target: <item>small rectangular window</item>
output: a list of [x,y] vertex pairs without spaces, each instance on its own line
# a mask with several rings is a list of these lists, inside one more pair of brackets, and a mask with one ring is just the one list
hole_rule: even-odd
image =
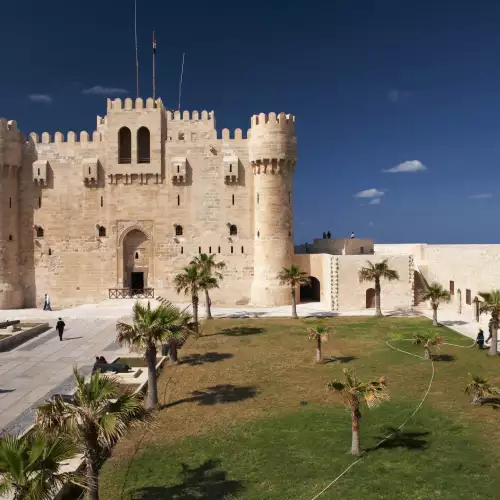
[[201,247],[199,247],[199,254],[203,253],[201,251]]
[[449,283],[449,287],[450,295],[453,296],[454,294],[454,281],[450,281]]
[[233,246],[231,246],[231,254],[233,254]]
[[39,197],[38,202],[38,207],[41,208],[42,203],[41,199],[42,201],[41,197]]
[[183,248],[181,245],[181,254],[183,254]]
[[467,305],[471,305],[471,291],[470,289],[466,289],[466,303]]
[[221,248],[219,245],[218,250],[219,255],[221,252]]
[[211,254],[211,246],[209,246],[209,254]]
[[229,167],[229,172],[232,173],[232,164],[230,164]]
[[177,195],[177,205],[180,206],[180,195]]
[[242,245],[241,250],[242,255],[244,252],[244,248]]
[[12,199],[13,198],[9,197],[9,208],[12,208]]
[[235,196],[233,193],[232,198],[232,205],[236,204],[235,203]]
[[100,199],[100,206],[103,207],[103,196],[101,196]]

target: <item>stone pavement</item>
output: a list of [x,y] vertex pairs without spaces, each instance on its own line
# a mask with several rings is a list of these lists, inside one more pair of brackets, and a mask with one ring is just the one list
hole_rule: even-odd
[[[128,352],[127,348],[120,348],[113,343],[116,334],[115,321],[111,319],[91,319],[66,320],[66,329],[61,343],[54,328],[12,351],[0,354],[0,429],[12,432],[21,432],[33,422],[33,409],[52,394],[63,393],[70,393],[74,387],[72,369],[76,365],[85,373],[90,373],[96,355],[103,355],[108,358],[112,358],[119,354]],[[49,323],[54,327],[55,321],[49,318]]]

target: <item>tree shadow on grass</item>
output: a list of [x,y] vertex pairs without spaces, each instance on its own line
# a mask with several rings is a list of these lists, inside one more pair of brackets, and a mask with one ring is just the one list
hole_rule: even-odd
[[391,436],[379,445],[366,450],[368,452],[372,452],[382,448],[388,449],[401,448],[405,448],[411,450],[425,450],[428,445],[428,441],[424,438],[430,435],[430,433],[426,431],[422,432],[409,432],[391,427],[387,427],[384,431],[384,435],[376,437],[376,440],[383,440],[387,435],[391,434]]
[[357,359],[359,359],[357,357],[353,356],[338,356],[340,357],[335,357],[325,358],[324,361],[325,364],[332,363],[337,363],[341,364],[348,363]]
[[466,325],[467,323],[466,321],[458,320],[455,321],[451,320],[447,320],[445,321],[441,321],[438,323],[442,326],[453,326]]
[[233,358],[233,354],[229,353],[208,352],[203,354],[196,353],[191,355],[186,356],[180,360],[180,364],[187,364],[193,366],[201,365],[207,363],[213,363],[227,359]]
[[219,335],[234,336],[234,337],[241,336],[246,336],[258,334],[263,333],[265,329],[261,328],[247,327],[242,326],[242,327],[227,328],[213,334],[207,335],[203,337],[206,337]]
[[199,466],[191,468],[182,462],[181,467],[181,483],[173,486],[151,486],[142,488],[133,492],[132,497],[135,500],[162,500],[166,499],[177,500],[221,500],[225,498],[235,498],[232,496],[244,490],[244,487],[241,481],[227,479],[227,472],[218,469],[221,461],[210,459]]
[[221,384],[211,387],[209,387],[202,391],[192,391],[192,397],[186,398],[161,406],[161,410],[184,403],[195,403],[208,406],[219,404],[232,403],[242,401],[256,396],[258,392],[254,386],[235,386],[231,384]]
[[455,360],[456,358],[455,356],[447,354],[439,354],[437,355],[432,355],[432,360],[438,362],[450,362]]

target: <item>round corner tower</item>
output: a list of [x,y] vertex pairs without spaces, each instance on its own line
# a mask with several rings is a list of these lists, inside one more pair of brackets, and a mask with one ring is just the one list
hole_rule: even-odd
[[266,116],[262,113],[252,117],[249,138],[249,158],[254,174],[254,277],[251,290],[251,304],[258,306],[277,306],[291,304],[290,288],[279,284],[278,273],[285,267],[290,267],[293,255],[293,174],[296,163],[297,145],[295,133],[295,117],[290,115],[270,113]]
[[24,307],[24,297],[20,282],[19,247],[19,170],[22,165],[24,141],[24,136],[18,131],[16,122],[0,118],[0,309],[12,309]]

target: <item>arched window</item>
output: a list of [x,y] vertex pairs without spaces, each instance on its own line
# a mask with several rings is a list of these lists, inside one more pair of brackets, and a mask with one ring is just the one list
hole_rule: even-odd
[[149,130],[145,127],[140,127],[137,133],[137,156],[138,154],[137,163],[150,163],[150,134]]
[[36,233],[36,237],[39,238],[43,238],[44,236],[44,231],[42,227],[37,227]]
[[237,227],[237,226],[233,224],[233,225],[230,226],[230,236],[236,236],[238,234]]
[[12,234],[9,234],[9,238],[8,236],[9,241],[13,241],[13,239]]
[[130,129],[126,127],[122,127],[118,133],[118,162],[122,164],[127,164],[131,163],[131,133]]
[[183,234],[183,227],[180,225],[176,225],[175,228],[175,232],[176,236],[182,236]]
[[139,254],[137,251],[135,254],[135,259],[139,259]]
[[101,226],[99,228],[99,237],[106,237],[106,231],[105,227]]

